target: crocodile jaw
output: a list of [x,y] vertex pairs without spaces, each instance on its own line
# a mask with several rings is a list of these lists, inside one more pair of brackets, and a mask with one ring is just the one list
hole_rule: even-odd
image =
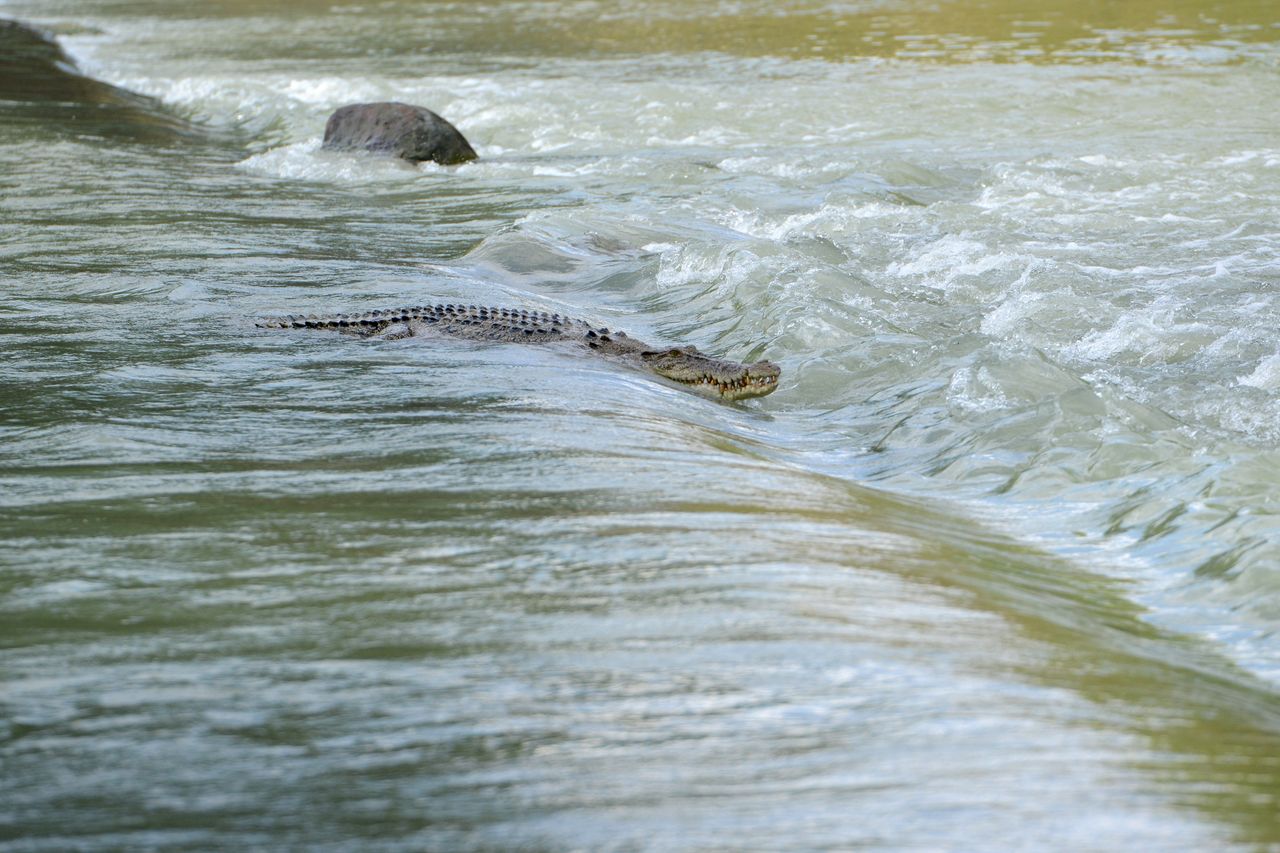
[[732,401],[768,395],[776,389],[781,370],[777,365],[767,361],[745,364],[707,357],[691,348],[674,348],[669,350],[642,353],[641,358],[655,373],[702,394],[723,400]]

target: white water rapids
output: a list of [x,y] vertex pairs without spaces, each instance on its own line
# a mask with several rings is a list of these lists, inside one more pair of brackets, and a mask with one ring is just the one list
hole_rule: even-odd
[[[136,710],[102,729],[124,745],[185,738],[209,771],[167,801],[158,788],[120,794],[169,817],[82,838],[179,847],[280,840],[254,804],[268,780],[243,787],[219,737],[278,752],[301,791],[291,813],[330,808],[334,838],[384,849],[701,849],[956,846],[977,831],[995,848],[1250,845],[1280,844],[1275,807],[1280,638],[1280,224],[1280,28],[1227,2],[1211,17],[1174,2],[1146,23],[1069,29],[1057,4],[1005,21],[998,37],[914,5],[514,3],[222,4],[191,15],[157,2],[9,0],[0,12],[50,28],[85,73],[140,94],[230,142],[215,155],[144,149],[26,128],[4,131],[2,312],[10,339],[3,484],[10,542],[7,649],[27,649],[9,728],[74,725],[77,703],[112,707],[94,665],[152,684],[161,705],[190,689],[214,709]],[[640,337],[783,365],[780,390],[746,406],[722,407],[611,365],[551,350],[260,334],[259,314],[356,311],[436,300],[525,305],[592,318]],[[337,105],[381,99],[423,104],[453,121],[481,156],[452,169],[319,150],[324,120]],[[10,757],[32,783],[8,820],[56,847],[60,797],[117,815],[119,808],[73,782],[80,742],[48,741],[59,776],[17,745]],[[131,652],[105,644],[153,594]],[[1213,775],[1227,752],[1253,776]],[[139,760],[155,771],[174,757],[159,747]],[[341,800],[342,773],[355,774],[359,797]],[[259,698],[209,688],[245,681]],[[299,822],[288,838],[319,844]],[[439,806],[435,823],[410,804]]]

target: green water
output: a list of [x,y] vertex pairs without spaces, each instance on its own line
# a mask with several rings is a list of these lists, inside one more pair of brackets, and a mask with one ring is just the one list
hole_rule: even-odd
[[[91,81],[59,68],[57,50],[10,37],[0,74],[0,850],[1262,850],[1280,847],[1280,492],[1280,119],[1280,17],[1269,3],[700,3],[211,3],[7,0],[0,14],[44,26]],[[783,365],[780,391],[742,406],[720,405],[574,350],[421,340],[382,342],[254,328],[262,314],[358,310],[437,301],[522,305],[586,316],[644,338]],[[450,170],[319,151],[324,118],[341,103],[382,98],[424,104],[456,122],[482,159]]]

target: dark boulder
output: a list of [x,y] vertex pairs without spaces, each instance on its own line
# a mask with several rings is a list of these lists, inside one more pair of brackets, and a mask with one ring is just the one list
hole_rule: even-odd
[[413,162],[430,160],[445,165],[452,165],[476,159],[476,153],[458,130],[444,118],[425,108],[393,102],[348,105],[336,110],[327,121],[322,148],[334,150],[365,150],[395,156]]
[[200,129],[168,113],[159,102],[82,75],[50,34],[13,20],[0,19],[0,124],[7,128],[23,124],[77,137],[92,136],[160,144],[199,139],[204,135]]

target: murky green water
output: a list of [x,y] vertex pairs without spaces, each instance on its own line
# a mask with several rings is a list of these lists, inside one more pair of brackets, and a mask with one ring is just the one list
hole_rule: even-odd
[[[1280,846],[1280,339],[1280,64],[1280,13],[1264,2],[1008,3],[320,3],[6,0],[0,14],[45,26],[94,82],[66,75],[50,51],[10,37],[0,68],[0,850],[226,849],[421,850],[1273,849]],[[782,389],[749,405],[721,406],[588,356],[551,348],[349,338],[254,329],[260,314],[357,310],[437,300],[537,306],[596,319],[644,338],[783,364]],[[325,116],[338,104],[379,98],[423,103],[455,121],[483,159],[449,170],[318,151]]]

